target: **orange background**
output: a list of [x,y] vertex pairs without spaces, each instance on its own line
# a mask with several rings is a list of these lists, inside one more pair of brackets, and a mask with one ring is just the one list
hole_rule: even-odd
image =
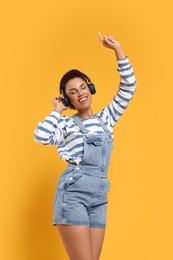
[[1,160],[0,180],[1,230],[0,234],[1,244],[0,258],[6,260],[43,260],[68,259],[57,231],[51,224],[53,211],[53,199],[57,181],[66,164],[60,160],[55,147],[38,145],[34,141],[33,132],[39,121],[43,120],[53,109],[52,98],[58,94],[59,81],[63,73],[72,68],[80,69],[90,76],[97,88],[97,95],[93,97],[93,111],[97,112],[110,101],[118,87],[119,81],[119,76],[116,70],[117,66],[113,51],[103,48],[97,36],[98,29],[102,34],[112,34],[121,44],[125,53],[129,58],[134,68],[138,85],[133,99],[115,127],[115,143],[109,173],[111,184],[109,195],[107,226],[106,234],[100,260],[134,260],[173,259],[172,244],[173,225],[172,202],[173,197],[172,186],[173,174],[172,159],[172,93],[172,2],[167,0],[159,2],[155,0],[142,2],[136,0],[126,1],[106,1],[99,0],[75,1],[49,0],[21,1],[17,0],[1,2],[1,43],[0,53],[1,67]]

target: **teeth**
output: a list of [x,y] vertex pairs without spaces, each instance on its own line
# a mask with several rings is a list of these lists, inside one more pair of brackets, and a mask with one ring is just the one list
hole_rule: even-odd
[[78,101],[81,102],[87,99],[86,97],[81,99]]

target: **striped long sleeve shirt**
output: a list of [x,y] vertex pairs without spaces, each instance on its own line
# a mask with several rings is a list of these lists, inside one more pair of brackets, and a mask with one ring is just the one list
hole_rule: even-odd
[[[84,152],[83,136],[78,126],[74,122],[71,117],[65,116],[61,116],[57,111],[53,110],[43,121],[38,123],[38,127],[35,129],[34,133],[35,141],[39,143],[44,144],[54,145],[57,147],[60,158],[67,161],[79,163],[82,159]],[[131,65],[127,56],[123,59],[118,59],[118,66],[117,70],[120,76],[120,84],[115,96],[113,98],[110,103],[99,112],[95,114],[98,117],[88,118],[81,119],[84,125],[89,131],[91,133],[103,133],[104,130],[101,127],[97,118],[100,117],[112,134],[115,125],[124,112],[133,96],[136,88],[136,82],[133,69]]]

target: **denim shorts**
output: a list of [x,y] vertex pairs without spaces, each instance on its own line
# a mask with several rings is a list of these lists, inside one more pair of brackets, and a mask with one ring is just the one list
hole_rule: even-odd
[[83,225],[88,226],[94,228],[106,228],[106,224],[107,202],[108,204],[107,193],[110,188],[110,182],[106,175],[100,174],[98,169],[90,169],[87,171],[76,167],[74,168],[67,168],[60,177],[56,188],[54,200],[54,206],[53,225],[59,224],[78,225]]

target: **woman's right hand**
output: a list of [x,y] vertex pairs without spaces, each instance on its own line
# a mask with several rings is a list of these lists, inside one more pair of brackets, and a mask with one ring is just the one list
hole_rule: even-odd
[[55,97],[54,97],[52,101],[53,103],[54,109],[61,114],[63,111],[68,109],[68,107],[64,105],[61,101],[63,98],[63,96],[57,96]]

